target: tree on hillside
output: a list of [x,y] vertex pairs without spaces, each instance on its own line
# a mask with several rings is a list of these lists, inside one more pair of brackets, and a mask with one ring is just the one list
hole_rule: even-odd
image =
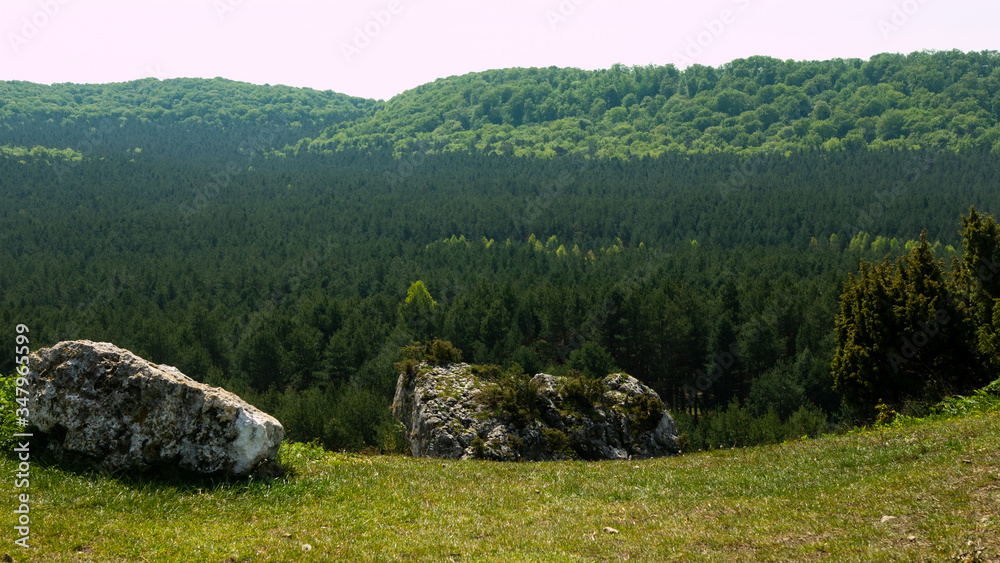
[[404,301],[400,304],[399,311],[400,318],[404,326],[415,332],[416,339],[425,339],[433,328],[435,312],[438,306],[428,291],[423,281],[417,280],[408,288],[407,295]]
[[1000,226],[991,215],[980,214],[971,206],[968,218],[963,215],[961,232],[965,252],[957,266],[955,285],[966,297],[962,304],[966,307],[969,320],[975,328],[972,336],[973,347],[987,365],[995,370],[1000,362],[1000,296],[1000,232]]
[[974,354],[961,294],[951,291],[955,286],[945,278],[942,262],[935,260],[924,231],[919,245],[893,263],[886,259],[879,263],[869,264],[862,260],[857,275],[851,274],[844,287],[835,324],[837,346],[832,363],[833,378],[837,390],[844,394],[846,400],[866,415],[871,415],[879,400],[898,407],[910,400],[935,401],[950,393],[967,389],[982,382],[982,365]]

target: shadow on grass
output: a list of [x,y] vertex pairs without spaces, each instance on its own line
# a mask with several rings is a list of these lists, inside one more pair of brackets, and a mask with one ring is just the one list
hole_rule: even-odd
[[[48,436],[35,430],[31,443],[31,465],[36,468],[55,469],[89,479],[110,479],[134,489],[156,486],[167,487],[183,492],[195,492],[203,490],[229,489],[234,490],[245,489],[250,485],[268,486],[297,476],[294,467],[279,460],[263,459],[247,476],[238,477],[222,474],[205,474],[183,469],[174,464],[166,464],[141,471],[135,470],[111,471],[100,466],[96,459],[76,454],[58,454],[48,447]],[[16,464],[20,461],[14,451],[7,449],[2,455]]]

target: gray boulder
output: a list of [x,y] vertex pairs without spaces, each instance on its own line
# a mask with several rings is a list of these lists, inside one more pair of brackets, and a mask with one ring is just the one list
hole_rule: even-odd
[[61,342],[50,348],[43,348],[32,354],[28,365],[29,423],[48,435],[50,447],[60,455],[84,457],[111,471],[147,469],[160,466],[175,467],[204,474],[246,475],[263,459],[274,459],[284,432],[279,422],[228,391],[196,382],[173,367],[151,363],[111,344],[82,340]]
[[413,456],[459,459],[479,458],[505,461],[571,459],[625,459],[646,458],[677,453],[676,427],[659,396],[651,389],[629,375],[614,374],[596,381],[539,374],[530,379],[517,412],[511,412],[511,407],[498,407],[495,398],[501,382],[476,372],[469,364],[434,366],[422,363],[399,376],[392,413],[404,425],[406,440]]

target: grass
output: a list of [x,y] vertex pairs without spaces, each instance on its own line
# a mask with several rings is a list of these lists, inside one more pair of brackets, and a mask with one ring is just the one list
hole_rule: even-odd
[[[789,560],[894,561],[1000,561],[1000,411],[924,420],[905,419],[895,426],[858,431],[846,435],[738,450],[723,450],[645,461],[512,463],[434,460],[321,452],[299,445],[283,448],[282,458],[295,474],[272,481],[185,483],[69,470],[36,460],[31,467],[31,550],[15,547],[12,510],[4,510],[0,528],[8,537],[2,549],[17,561],[186,561],[209,562],[264,561],[678,561]],[[14,504],[14,460],[0,457],[0,497],[8,506]]]

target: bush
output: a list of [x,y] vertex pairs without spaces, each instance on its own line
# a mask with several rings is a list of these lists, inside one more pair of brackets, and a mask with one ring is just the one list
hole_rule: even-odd
[[400,353],[403,357],[401,361],[394,364],[398,373],[412,374],[417,364],[424,362],[437,366],[441,366],[461,362],[462,352],[448,341],[443,341],[439,339],[423,343],[415,342],[401,348]]
[[639,397],[634,405],[630,409],[635,426],[635,431],[651,431],[655,429],[663,417],[664,409],[664,405],[659,399],[649,395],[644,395]]
[[474,453],[476,457],[480,458],[484,457],[485,453],[485,442],[481,437],[477,435],[472,439],[471,444]]
[[571,446],[569,438],[563,431],[549,427],[542,427],[541,432],[546,446],[548,450],[554,453],[559,453],[567,457],[572,458],[578,456]]
[[998,379],[983,388],[975,391],[969,396],[948,397],[933,408],[934,414],[943,415],[951,417],[962,416],[972,413],[989,412],[1000,410],[1000,379]]
[[531,376],[524,373],[519,364],[515,363],[496,380],[483,386],[480,397],[484,405],[495,412],[499,417],[504,418],[516,425],[525,426],[539,418],[540,414],[538,406],[538,389]]
[[602,403],[604,394],[608,390],[607,386],[602,379],[591,379],[578,374],[568,376],[564,379],[558,391],[561,396],[566,400],[574,402],[584,410],[589,409]]
[[427,362],[433,365],[441,366],[453,363],[461,362],[462,352],[448,341],[443,341],[439,339],[435,339],[426,345],[424,354]]
[[605,349],[595,342],[587,342],[578,349],[570,353],[567,363],[569,368],[579,371],[585,376],[591,378],[601,378],[616,370],[614,363],[614,358]]

